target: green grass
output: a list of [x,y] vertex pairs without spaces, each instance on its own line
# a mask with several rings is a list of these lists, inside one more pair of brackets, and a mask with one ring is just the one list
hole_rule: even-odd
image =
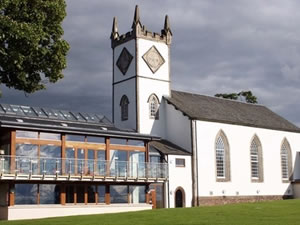
[[192,224],[207,225],[246,225],[250,224],[261,225],[276,225],[280,224],[285,225],[295,225],[300,224],[300,200],[285,200],[283,201],[277,201],[257,203],[234,204],[232,205],[206,207],[173,209],[164,209],[135,212],[126,213],[106,214],[82,216],[76,216],[52,218],[36,220],[10,221],[4,221],[0,222],[1,225],[68,225],[141,225],[177,225],[181,224],[188,225]]

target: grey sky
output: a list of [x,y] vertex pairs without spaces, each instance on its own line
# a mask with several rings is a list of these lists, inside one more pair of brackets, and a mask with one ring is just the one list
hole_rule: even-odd
[[186,1],[166,0],[162,1],[86,0],[67,0],[67,16],[64,22],[65,38],[72,46],[68,56],[68,66],[64,73],[66,78],[55,84],[49,85],[47,90],[35,93],[26,98],[22,92],[7,89],[2,86],[3,94],[1,102],[49,107],[91,112],[100,112],[110,117],[111,110],[112,53],[109,39],[113,16],[118,16],[119,33],[125,33],[130,30],[135,4],[140,5],[141,21],[149,30],[159,33],[163,26],[165,13],[169,15],[173,37],[171,52],[172,61],[171,68],[172,89],[192,92],[209,95],[222,92],[234,92],[250,89],[258,97],[258,101],[297,125],[300,126],[300,107],[298,103],[300,94],[300,1],[294,0],[254,0],[250,1],[238,0],[219,1],[215,0],[190,0]]

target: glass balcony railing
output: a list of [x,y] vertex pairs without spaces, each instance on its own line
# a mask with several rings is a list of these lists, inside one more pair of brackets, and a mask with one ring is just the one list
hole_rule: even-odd
[[10,156],[0,156],[0,174],[29,175],[52,175],[87,176],[115,177],[118,178],[148,178],[158,179],[160,178],[164,179],[168,178],[168,164],[164,163],[152,163],[150,162],[146,163],[126,161],[110,161],[92,160],[76,159],[48,158],[38,157],[40,158],[22,156],[18,157]]

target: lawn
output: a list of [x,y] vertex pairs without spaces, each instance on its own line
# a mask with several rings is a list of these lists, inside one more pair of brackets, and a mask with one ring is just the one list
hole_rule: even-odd
[[283,201],[277,201],[257,203],[237,204],[220,206],[189,208],[165,209],[125,213],[108,214],[81,216],[62,217],[36,220],[10,221],[0,222],[1,225],[83,225],[140,225],[177,225],[181,224],[218,225],[246,225],[250,224],[261,225],[276,225],[280,224],[285,225],[292,225],[300,224],[300,200],[285,200]]

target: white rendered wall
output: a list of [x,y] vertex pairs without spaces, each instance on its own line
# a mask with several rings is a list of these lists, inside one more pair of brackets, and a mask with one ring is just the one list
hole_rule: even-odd
[[[138,77],[138,101],[139,107],[138,111],[139,117],[139,132],[148,134],[157,135],[163,137],[165,136],[165,105],[162,101],[162,97],[169,88],[169,83],[165,82]],[[160,103],[159,110],[159,119],[157,120],[150,118],[149,105],[148,100],[151,94],[155,94],[158,98]]]
[[[150,78],[160,79],[162,80],[169,81],[169,46],[164,43],[149,40],[141,39],[137,39],[137,43],[138,47],[137,51],[138,56],[137,60],[138,64],[138,70],[137,74],[138,76],[142,76]],[[165,63],[153,74],[152,72],[142,57],[152,46],[155,46],[156,48],[164,59]],[[164,90],[168,93],[169,90]]]
[[[191,164],[191,156],[175,155],[169,155],[168,159],[169,169],[169,194],[170,208],[174,208],[175,206],[175,192],[178,187],[180,187],[184,189],[185,199],[185,206],[187,207],[191,207],[192,199],[192,185]],[[175,162],[176,158],[185,159],[185,167],[176,167],[176,166]]]
[[[127,79],[131,77],[136,75],[135,68],[136,57],[135,44],[135,40],[131,40],[123,44],[116,46],[113,51],[114,51],[113,58],[114,73],[113,76],[113,83],[118,82],[122,80]],[[125,75],[120,71],[116,64],[119,57],[124,47],[126,48],[133,57],[133,58]]]
[[[139,119],[138,117],[139,124],[138,131],[141,133],[156,135],[163,137],[165,136],[165,110],[164,105],[162,102],[162,96],[166,95],[168,96],[170,92],[169,71],[169,48],[166,44],[155,41],[141,39],[137,39],[137,59],[138,91],[138,111]],[[152,46],[155,46],[158,51],[165,60],[164,64],[153,74],[152,72],[142,57]],[[151,94],[155,94],[158,98],[160,103],[159,112],[159,120],[151,119],[149,113],[149,105],[148,100]]]
[[[122,128],[127,128],[136,129],[136,99],[135,86],[136,86],[135,82],[135,78],[134,78],[127,81],[119,83],[115,85],[114,86],[114,91],[113,95],[114,101],[114,123],[117,127]],[[128,110],[128,120],[122,121],[121,118],[121,112],[120,101],[123,95],[127,96],[129,101]]]
[[[282,141],[285,137],[289,141],[292,151],[293,165],[294,167],[296,151],[300,151],[300,134],[288,132],[279,131],[235,125],[224,124],[211,122],[197,121],[197,139],[198,161],[199,196],[232,196],[279,195],[292,195],[292,189],[289,183],[283,183],[281,176],[281,165],[280,150]],[[215,149],[215,138],[221,128],[227,136],[230,148],[231,182],[216,182]],[[255,183],[251,182],[250,165],[250,143],[255,133],[259,138],[262,145],[264,180],[262,183]]]
[[[114,124],[118,127],[123,128],[136,129],[136,78],[134,78],[136,75],[136,57],[135,44],[135,40],[131,40],[114,48],[113,61],[114,72],[113,73],[113,116]],[[125,75],[122,74],[122,73],[116,65],[118,59],[124,47],[128,50],[133,57],[129,67]],[[120,101],[123,95],[127,96],[129,100],[128,111],[128,120],[122,121],[121,118],[121,112]],[[126,80],[131,77],[133,79]]]
[[165,120],[166,132],[166,139],[177,145],[181,147],[187,151],[191,152],[191,126],[189,118],[183,115],[181,111],[175,109],[173,105],[168,104],[165,102],[166,121]]

